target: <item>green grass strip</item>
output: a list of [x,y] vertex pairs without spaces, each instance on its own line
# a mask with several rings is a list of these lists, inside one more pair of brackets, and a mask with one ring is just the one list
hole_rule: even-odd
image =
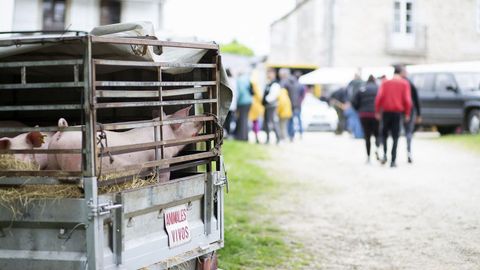
[[223,147],[223,152],[229,180],[230,193],[225,195],[225,246],[219,253],[219,268],[231,270],[242,269],[276,269],[276,266],[280,266],[290,259],[293,253],[288,245],[284,240],[284,233],[267,218],[274,213],[261,203],[261,196],[268,197],[275,193],[278,186],[272,178],[259,166],[260,162],[269,158],[268,146],[250,144],[238,142],[227,141]]
[[449,136],[445,136],[441,137],[441,140],[452,143],[460,145],[470,150],[480,154],[480,135],[447,135]]

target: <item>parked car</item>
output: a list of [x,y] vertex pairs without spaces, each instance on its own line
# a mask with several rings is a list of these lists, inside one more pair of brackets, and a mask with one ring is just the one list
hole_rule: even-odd
[[454,65],[449,66],[439,66],[428,68],[417,68],[414,66],[409,69],[409,77],[417,88],[421,105],[422,115],[423,120],[422,125],[427,126],[436,126],[438,131],[442,134],[447,134],[455,132],[456,128],[460,126],[470,133],[476,134],[480,132],[480,68],[460,68]]
[[338,122],[338,118],[335,110],[328,105],[328,103],[320,100],[311,93],[307,93],[303,102],[302,109],[302,125],[305,131],[332,131],[336,129]]

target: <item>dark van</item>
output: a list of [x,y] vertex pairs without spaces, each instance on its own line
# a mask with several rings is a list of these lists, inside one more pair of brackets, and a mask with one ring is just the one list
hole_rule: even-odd
[[417,88],[421,105],[422,115],[422,126],[436,126],[438,131],[443,135],[455,132],[456,128],[460,126],[466,131],[470,133],[476,134],[480,132],[480,70],[469,71],[472,69],[454,70],[449,70],[445,68],[439,69],[427,71],[428,69],[418,70],[409,70],[409,77]]

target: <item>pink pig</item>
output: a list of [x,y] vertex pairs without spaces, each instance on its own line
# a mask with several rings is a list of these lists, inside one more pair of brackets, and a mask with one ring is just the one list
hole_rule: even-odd
[[[154,141],[154,127],[146,127],[144,128],[137,128],[123,132],[105,131],[109,147],[134,144],[146,143]],[[113,155],[113,163],[107,155],[101,159],[102,170],[118,169],[130,165],[140,164],[155,160],[155,150],[143,150],[145,151],[132,152],[123,154]],[[202,122],[188,122],[180,124],[163,125],[163,140],[182,139],[196,136],[202,127]],[[81,170],[81,158],[80,154],[58,154],[49,156],[48,164],[48,169],[71,171],[77,171]],[[63,132],[59,131],[54,135],[50,141],[49,149],[82,149],[82,134],[79,132]],[[183,149],[184,145],[165,147],[164,154],[164,158],[170,158],[176,155]],[[186,117],[192,106],[180,110],[171,115],[165,117],[165,119],[172,118]],[[165,173],[160,176],[162,182],[169,180],[169,173]],[[59,120],[59,127],[69,126],[63,118]]]
[[[6,137],[0,138],[0,150],[27,150],[36,148],[43,149],[47,149],[50,139],[54,133],[43,133],[36,131],[32,131],[34,132],[25,133],[15,136],[17,137],[10,138]],[[35,163],[39,165],[39,169],[44,169],[48,166],[48,161],[47,154],[14,154],[15,158],[22,161],[29,163]]]

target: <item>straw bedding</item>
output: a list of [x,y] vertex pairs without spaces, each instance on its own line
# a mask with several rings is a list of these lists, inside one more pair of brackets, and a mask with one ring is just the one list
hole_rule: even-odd
[[[15,213],[19,212],[14,205],[18,205],[18,203],[25,208],[34,201],[38,202],[43,200],[50,199],[75,198],[84,198],[83,190],[76,185],[68,184],[63,185],[29,185],[13,187],[0,187],[0,205],[10,209]],[[135,175],[131,176],[131,180],[124,183],[105,186],[98,189],[99,194],[115,193],[126,190],[138,188],[154,184],[156,183],[156,178],[154,174],[149,175],[149,176],[141,178]],[[11,170],[39,170],[39,165],[25,162],[16,159],[11,155],[0,155],[0,171]],[[117,175],[108,175],[98,180],[102,181],[120,177],[121,175],[115,174]],[[129,172],[130,175],[135,173]]]

